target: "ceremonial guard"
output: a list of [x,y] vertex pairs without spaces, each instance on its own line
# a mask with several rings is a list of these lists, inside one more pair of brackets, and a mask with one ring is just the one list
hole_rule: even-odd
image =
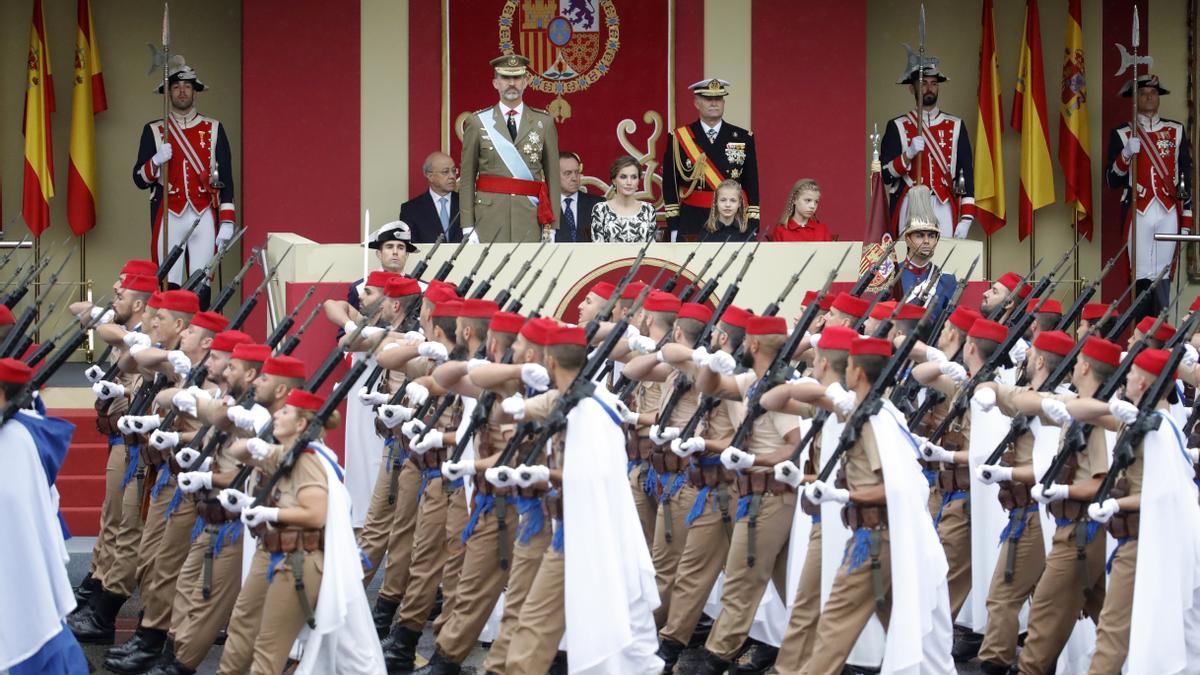
[[549,231],[557,229],[560,195],[559,155],[557,133],[553,117],[545,111],[525,105],[521,98],[529,82],[527,58],[516,53],[495,58],[490,63],[495,72],[492,83],[501,98],[497,104],[467,116],[463,133],[460,189],[460,217],[463,236],[473,241],[517,242],[549,238]]
[[917,185],[927,185],[932,193],[932,205],[942,237],[967,238],[974,219],[973,156],[967,129],[962,119],[944,112],[938,108],[939,85],[949,79],[940,71],[937,58],[925,56],[923,68],[919,64],[919,58],[910,51],[909,64],[897,84],[907,85],[920,105],[920,113],[915,110],[890,120],[886,126],[880,149],[883,177],[889,194],[892,221],[901,231],[909,221],[907,214],[910,189]]
[[672,130],[663,167],[663,193],[664,209],[673,240],[697,240],[709,216],[718,186],[728,178],[741,183],[745,197],[747,230],[758,229],[760,218],[758,166],[753,132],[724,121],[725,98],[729,93],[729,82],[715,77],[689,85],[700,119]]
[[941,311],[951,299],[956,285],[956,277],[933,264],[933,259],[941,234],[934,209],[931,192],[927,186],[919,185],[909,189],[908,198],[907,221],[902,231],[907,248],[906,258],[898,270],[899,297],[905,302],[912,302],[920,296],[925,296],[936,301],[937,311]]
[[[180,55],[174,55],[169,65],[170,109],[164,133],[164,119],[147,123],[143,129],[137,159],[133,169],[133,179],[138,188],[151,190],[150,205],[152,254],[157,262],[191,230],[185,255],[168,272],[167,281],[177,287],[194,271],[205,266],[223,244],[233,238],[236,217],[231,152],[227,133],[218,120],[199,114],[195,109],[196,95],[206,87]],[[167,208],[163,211],[163,175],[164,170],[168,189]],[[206,308],[208,290],[205,286],[202,295]],[[163,94],[161,83],[156,92]],[[200,223],[192,230],[198,218]]]

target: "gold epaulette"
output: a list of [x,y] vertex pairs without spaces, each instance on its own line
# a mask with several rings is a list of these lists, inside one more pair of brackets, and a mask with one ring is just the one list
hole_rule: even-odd
[[527,106],[530,111],[538,113],[549,116],[549,114],[545,109],[541,109],[535,108],[531,106]]

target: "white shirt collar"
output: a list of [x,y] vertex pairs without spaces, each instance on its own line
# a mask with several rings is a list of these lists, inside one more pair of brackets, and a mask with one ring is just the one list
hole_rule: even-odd
[[515,110],[518,123],[523,113],[523,102],[514,108],[508,106],[503,103],[499,104],[502,118],[507,119],[509,111]]
[[1150,130],[1154,130],[1161,122],[1161,117],[1157,114],[1148,116],[1140,113],[1137,116],[1139,124],[1143,129]]
[[[434,203],[435,207],[439,207],[439,200],[444,199],[449,200],[451,196],[450,192],[445,195],[438,195],[431,187],[428,191]],[[447,200],[447,207],[451,203]]]
[[700,122],[705,134],[708,135],[711,130],[717,134],[719,134],[724,120],[719,121],[715,126],[710,126],[702,120]]
[[941,114],[940,108],[934,107],[923,111],[924,118],[926,122],[931,122],[936,120]]

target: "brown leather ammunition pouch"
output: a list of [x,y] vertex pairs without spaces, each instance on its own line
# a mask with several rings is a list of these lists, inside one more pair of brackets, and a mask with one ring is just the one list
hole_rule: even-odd
[[1108,523],[1108,528],[1109,532],[1114,538],[1121,539],[1137,539],[1139,531],[1140,517],[1140,512],[1134,511],[1130,512],[1119,512],[1114,515]]
[[736,476],[736,484],[739,497],[768,494],[779,495],[792,491],[791,486],[776,480],[772,472],[759,471],[743,473]]
[[970,491],[970,470],[968,465],[948,465],[942,464],[944,468],[938,469],[937,482],[938,488],[944,493],[949,493],[959,491]]
[[845,526],[852,530],[861,528],[872,529],[879,529],[886,528],[888,524],[887,511],[886,505],[863,505],[851,503],[844,506],[842,510],[842,519]]
[[1089,502],[1067,499],[1047,504],[1047,509],[1056,520],[1066,520],[1077,521],[1082,519],[1086,516],[1086,512]]
[[281,529],[268,528],[267,532],[261,538],[265,550],[269,553],[291,553],[298,550],[309,552],[323,550],[324,544],[324,530],[287,528]]

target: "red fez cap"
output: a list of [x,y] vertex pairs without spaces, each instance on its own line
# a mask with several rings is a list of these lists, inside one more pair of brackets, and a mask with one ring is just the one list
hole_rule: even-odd
[[631,281],[624,289],[621,295],[621,299],[636,299],[638,296],[647,285],[643,282],[639,281]]
[[435,304],[458,298],[455,290],[455,286],[445,282],[434,280],[427,285],[424,298]]
[[589,293],[593,293],[605,299],[610,299],[615,289],[614,284],[604,281],[599,281],[593,285],[589,291]]
[[559,325],[549,332],[547,345],[569,345],[586,346],[585,337],[585,332],[582,327],[570,325]]
[[198,297],[194,292],[181,290],[171,290],[162,292],[160,307],[162,309],[184,313],[194,314],[199,312],[199,302]]
[[849,351],[854,340],[860,336],[857,332],[848,327],[842,326],[831,326],[824,329],[821,333],[818,349],[823,350],[830,350]]
[[948,319],[950,323],[964,332],[969,332],[975,321],[982,317],[980,313],[976,310],[965,307],[958,307],[952,313]]
[[381,270],[376,270],[369,273],[365,281],[365,286],[367,286],[381,289],[385,289],[389,280],[400,275],[395,273]]
[[870,318],[881,321],[890,318],[896,307],[896,301],[882,301],[875,304],[874,308],[871,311]]
[[1102,303],[1086,303],[1082,309],[1081,316],[1081,320],[1091,321],[1095,321],[1101,318],[1107,311],[1109,305]]
[[861,318],[866,314],[869,306],[868,302],[860,298],[841,292],[834,300],[831,307],[854,317]]
[[296,388],[290,391],[285,401],[286,404],[295,407],[316,412],[324,403],[325,399],[315,394]]
[[[1013,272],[1007,272],[998,279],[997,281],[1003,285],[1011,291],[1017,287],[1021,282],[1021,277]],[[1032,290],[1032,286],[1025,282],[1021,287],[1017,294],[1022,299],[1026,298]]]
[[218,333],[213,339],[210,351],[231,352],[240,344],[247,344],[252,342],[251,336],[239,330],[230,330]]
[[1090,336],[1085,342],[1081,352],[1085,356],[1109,365],[1115,368],[1120,364],[1121,347],[1114,343],[1096,336]]
[[295,357],[284,355],[275,357],[271,357],[266,360],[263,369],[264,374],[288,378],[304,379],[305,375],[304,362]]
[[672,294],[656,290],[651,290],[648,295],[642,307],[647,311],[654,312],[677,313],[680,311],[681,305],[679,298]]
[[855,337],[852,342],[850,348],[850,356],[874,355],[887,357],[892,355],[892,344],[887,339],[868,337]]
[[919,320],[924,317],[926,308],[917,304],[906,303],[901,306],[896,318],[898,320]]
[[746,328],[746,323],[753,314],[745,309],[729,305],[721,316],[720,321],[728,324],[732,326],[744,329]]
[[519,332],[525,321],[521,315],[509,312],[497,311],[491,318],[489,329],[494,332],[509,333],[515,334]]
[[552,332],[557,329],[558,323],[552,319],[541,317],[526,321],[519,334],[528,341],[538,345],[544,346],[549,344],[549,337]]
[[157,309],[162,308],[163,298],[163,292],[159,291],[153,291],[147,303],[148,307]]
[[420,288],[419,283],[415,279],[401,275],[394,275],[386,281],[384,288],[384,293],[386,297],[393,298],[398,298],[412,295],[416,295],[420,293]]
[[245,343],[235,345],[231,354],[231,358],[245,361],[262,363],[271,357],[271,348],[265,344]]
[[158,282],[155,277],[142,275],[131,274],[125,276],[124,280],[121,282],[120,287],[127,290],[140,293],[155,293],[159,288]]
[[806,292],[804,297],[800,305],[806,307],[810,304],[817,299],[818,292],[810,290]]
[[155,278],[159,267],[152,260],[136,260],[128,260],[124,265],[118,275],[137,275]]
[[1200,295],[1190,304],[1189,311],[1193,312],[1200,308]]
[[968,332],[968,336],[995,342],[1002,342],[1007,338],[1008,332],[1006,328],[1002,324],[983,318],[978,318],[972,325]]
[[0,304],[0,326],[15,324],[15,319],[10,309],[6,305]]
[[1046,298],[1037,303],[1035,306],[1034,312],[1059,314],[1063,314],[1063,308],[1059,300],[1051,298]]
[[1153,335],[1148,335],[1156,320],[1154,316],[1147,316],[1142,319],[1137,326],[1137,330],[1143,334],[1165,343],[1171,339],[1176,333],[1176,329],[1168,323],[1164,321],[1158,328]]
[[191,320],[190,325],[217,333],[224,329],[229,323],[229,319],[219,313],[211,311],[205,311],[195,314]]
[[0,382],[21,385],[26,384],[32,379],[32,369],[26,364],[16,359],[10,358],[4,358],[0,360]]
[[709,306],[697,303],[684,303],[681,307],[677,315],[677,319],[693,319],[705,323],[711,320],[713,311]]
[[469,299],[461,301],[461,312],[459,316],[467,318],[473,318],[490,319],[499,309],[498,305],[495,301],[480,299]]
[[1043,331],[1034,339],[1033,346],[1040,351],[1051,353],[1060,356],[1067,356],[1075,345],[1075,341],[1063,331]]
[[746,331],[747,335],[786,335],[788,331],[786,322],[782,317],[774,316],[753,316],[747,320]]
[[462,315],[463,307],[463,301],[455,299],[438,302],[431,313],[431,318],[450,317],[457,317]]
[[1171,352],[1164,349],[1143,349],[1135,358],[1134,365],[1149,373],[1156,376],[1160,375],[1162,371],[1165,367],[1170,356]]

